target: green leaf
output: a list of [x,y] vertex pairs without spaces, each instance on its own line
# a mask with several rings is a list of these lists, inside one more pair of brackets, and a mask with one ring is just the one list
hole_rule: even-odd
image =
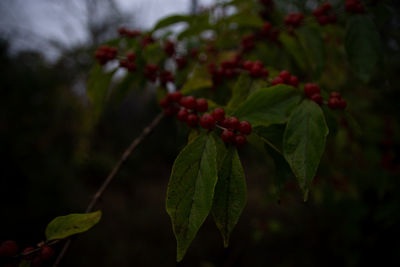
[[244,73],[239,76],[239,77],[234,87],[232,92],[232,96],[226,108],[231,110],[231,109],[235,108],[244,101],[245,101],[249,94],[253,80],[248,74]]
[[285,123],[292,111],[299,102],[301,97],[298,91],[294,87],[285,85],[277,85],[267,88],[261,89],[252,94],[245,102],[243,102],[233,114],[241,120],[246,120],[250,122],[253,127],[260,125],[268,126],[268,125],[280,123]]
[[168,186],[166,208],[171,219],[174,233],[177,240],[177,261],[181,261],[196,234],[211,210],[215,187],[217,180],[216,146],[214,140],[210,134],[202,134],[186,146],[180,153],[176,159],[172,171],[170,181]]
[[92,69],[88,83],[87,90],[87,94],[92,104],[93,115],[96,122],[100,116],[102,112],[105,101],[107,96],[111,81],[114,71],[108,73],[104,73],[102,66],[96,63]]
[[304,50],[314,71],[315,77],[319,77],[325,66],[326,59],[326,55],[325,46],[320,32],[310,27],[304,26],[296,31],[297,35]]
[[99,222],[102,214],[100,210],[95,212],[90,213],[78,214],[70,214],[65,216],[61,216],[57,217],[50,222],[47,226],[45,233],[47,241],[58,239],[63,239],[72,235],[88,231],[92,227]]
[[222,235],[224,243],[224,247],[228,246],[230,234],[237,223],[246,203],[246,184],[244,172],[240,160],[239,156],[235,147],[230,146],[225,156],[222,166],[219,170],[218,175],[218,181],[215,190],[212,212],[216,224]]
[[183,22],[190,22],[191,20],[191,16],[177,15],[173,15],[166,17],[158,21],[156,25],[154,26],[153,31],[155,31],[161,28],[163,28],[171,25],[176,23]]
[[286,33],[282,33],[279,35],[279,39],[283,45],[286,51],[292,56],[294,60],[300,68],[304,71],[308,69],[308,64],[305,52],[299,41],[297,40],[292,36]]
[[154,64],[159,64],[166,56],[164,52],[159,52],[162,50],[159,43],[154,43],[147,45],[143,51],[143,57],[146,62]]
[[24,260],[22,259],[19,264],[18,267],[30,267],[31,265],[31,261],[29,260]]
[[239,26],[244,27],[260,28],[262,27],[264,23],[262,19],[260,17],[248,12],[241,12],[221,20],[220,22],[225,23],[223,22],[233,23],[237,23]]
[[207,75],[205,69],[203,68],[196,68],[193,73],[192,77],[188,78],[188,79],[184,84],[181,90],[182,94],[186,95],[194,91],[196,91],[204,88],[208,88],[212,87],[212,82],[211,78]]
[[298,181],[300,187],[304,194],[304,198],[306,201],[310,184],[316,173],[322,155],[325,147],[326,137],[329,131],[321,108],[315,103],[309,100],[304,100],[293,112],[288,122],[284,133],[283,142],[283,153],[285,158],[289,164]]
[[369,17],[365,15],[353,15],[349,20],[347,24],[345,39],[345,47],[348,59],[353,69],[361,80],[365,82],[368,82],[376,65],[382,56],[382,46],[379,34],[375,25]]
[[259,126],[254,128],[254,133],[256,134],[266,143],[272,148],[279,153],[282,153],[282,148],[283,136],[285,128],[285,126],[280,124],[275,124],[267,127],[265,126]]

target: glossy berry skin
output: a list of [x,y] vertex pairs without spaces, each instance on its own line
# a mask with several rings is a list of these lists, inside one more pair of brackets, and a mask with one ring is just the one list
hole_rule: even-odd
[[183,108],[182,109],[181,108],[177,114],[177,119],[180,121],[184,122],[186,121],[189,114],[188,110]]
[[165,97],[161,99],[159,103],[162,108],[165,109],[170,106],[170,99],[167,97]]
[[127,60],[131,62],[135,61],[136,57],[136,54],[133,52],[129,52],[131,53],[127,53],[126,58],[127,56]]
[[337,108],[339,105],[339,100],[340,102],[339,98],[333,97],[333,98],[331,97],[328,101],[328,107],[332,109],[337,109]]
[[234,130],[238,130],[240,126],[240,121],[235,117],[232,117],[228,118],[227,124],[227,128],[233,129]]
[[195,114],[189,114],[186,121],[189,126],[192,127],[196,127],[198,123],[198,119],[199,120],[197,115]]
[[331,92],[330,94],[330,98],[341,98],[341,94],[337,92]]
[[235,136],[234,139],[233,143],[236,147],[240,147],[244,146],[247,141],[245,136],[241,134],[239,134]]
[[289,82],[291,75],[289,71],[285,70],[284,70],[280,72],[279,77],[281,77],[285,83]]
[[291,75],[289,80],[289,84],[293,86],[294,87],[298,87],[299,83],[299,80],[297,76]]
[[[36,253],[31,253],[31,254],[24,256],[23,255],[23,259],[28,260],[32,260],[34,258],[34,254]],[[34,250],[36,248],[32,247],[28,247],[24,249],[22,253],[25,254],[26,254]]]
[[192,96],[185,96],[187,97],[183,97],[180,101],[180,105],[188,109],[194,110],[196,107],[197,103],[196,99]]
[[221,122],[225,119],[225,111],[221,108],[216,108],[212,113],[212,115],[216,121]]
[[207,100],[206,100],[202,98],[196,100],[196,110],[199,112],[206,112],[208,109],[208,104]]
[[51,247],[47,246],[43,246],[40,252],[40,255],[41,259],[46,260],[47,260],[51,259],[54,255],[54,251]]
[[178,114],[179,109],[178,107],[174,105],[171,105],[167,107],[164,111],[167,116],[172,116],[176,114],[177,112]]
[[272,85],[284,84],[284,80],[280,77],[278,77],[280,76],[276,77],[272,80],[271,84],[272,82]]
[[305,96],[306,94],[309,98],[310,97],[315,94],[319,94],[320,92],[320,87],[317,85],[312,83],[308,83],[304,85],[304,90]]
[[209,114],[205,114],[201,117],[200,122],[200,126],[205,129],[210,130],[214,128],[216,124],[214,117]]
[[251,133],[252,129],[251,124],[247,121],[241,121],[239,125],[238,131],[242,133],[242,134],[249,135]]
[[18,245],[15,241],[11,240],[7,240],[7,241],[2,242],[0,246],[0,257],[11,257],[15,255],[17,253],[18,249]]
[[320,105],[324,104],[323,103],[323,99],[322,96],[318,93],[313,94],[310,98],[311,100]]
[[180,91],[176,91],[171,93],[170,94],[169,92],[168,97],[171,101],[176,102],[178,103],[181,99],[182,97],[182,93]]
[[224,130],[221,134],[221,138],[224,143],[232,143],[234,139],[235,135],[233,131],[229,130],[225,129],[227,130]]

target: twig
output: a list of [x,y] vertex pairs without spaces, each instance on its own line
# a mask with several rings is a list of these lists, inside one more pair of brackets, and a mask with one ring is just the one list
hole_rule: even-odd
[[[107,188],[118,172],[121,167],[125,162],[134,150],[154,129],[159,123],[164,116],[163,111],[155,117],[155,118],[148,126],[144,128],[142,132],[130,145],[125,151],[113,169],[104,181],[91,200],[85,212],[88,213],[92,211]],[[64,245],[53,266],[53,267],[57,267],[66,253],[71,243],[71,239],[69,238]]]

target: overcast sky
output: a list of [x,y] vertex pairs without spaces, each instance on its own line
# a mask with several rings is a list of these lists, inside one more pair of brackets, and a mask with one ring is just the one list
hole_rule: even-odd
[[[87,41],[87,35],[83,26],[86,16],[82,7],[83,0],[0,0],[0,35],[10,41],[14,50],[25,49],[33,49],[38,50],[43,44],[49,40],[54,40],[68,47],[78,43]],[[114,0],[121,11],[132,16],[135,26],[145,29],[152,27],[157,20],[170,14],[179,13],[188,13],[190,6],[190,0]],[[199,5],[208,5],[215,0],[198,0]],[[47,55],[54,56],[55,51],[46,51]]]

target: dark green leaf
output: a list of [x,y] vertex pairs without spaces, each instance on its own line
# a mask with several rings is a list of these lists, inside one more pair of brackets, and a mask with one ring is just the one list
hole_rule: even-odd
[[294,87],[285,85],[278,85],[258,90],[254,93],[244,102],[243,102],[233,114],[241,120],[246,120],[250,122],[253,127],[260,125],[268,125],[286,122],[292,111],[299,102],[301,97],[298,91]]
[[244,101],[245,101],[248,96],[249,95],[252,83],[252,79],[251,78],[248,74],[244,73],[239,76],[239,77],[234,87],[232,92],[232,96],[227,106],[227,109],[231,109],[235,108]]
[[200,89],[212,87],[212,81],[210,77],[206,74],[205,69],[201,68],[196,68],[192,75],[184,84],[181,90],[182,94],[188,94],[194,91],[200,90]]
[[158,64],[163,60],[166,56],[164,52],[159,52],[162,50],[159,43],[154,43],[146,46],[146,47],[143,51],[143,57],[147,63]]
[[47,241],[58,239],[63,239],[72,235],[79,233],[85,232],[91,228],[98,223],[101,217],[101,210],[94,212],[90,213],[78,214],[70,214],[65,216],[61,216],[57,217],[50,222],[47,227],[45,233]]
[[208,215],[212,206],[215,185],[217,181],[217,175],[216,148],[214,140],[209,134],[202,134],[186,146],[180,153],[175,161],[168,187],[166,208],[171,219],[174,233],[177,240],[177,261],[181,261],[183,257],[202,224]]
[[18,266],[19,267],[30,267],[31,265],[31,261],[27,260],[21,260]]
[[345,46],[348,59],[353,69],[362,81],[367,82],[370,80],[372,73],[382,54],[382,46],[379,34],[375,25],[369,17],[365,15],[353,15],[349,20],[347,25],[345,39]]
[[88,83],[87,94],[92,104],[93,113],[95,121],[99,118],[102,112],[103,108],[111,81],[114,72],[104,73],[102,66],[96,63],[92,69]]
[[226,18],[226,19],[221,20],[221,23],[227,22],[230,23],[237,23],[239,26],[244,27],[260,28],[262,27],[264,23],[262,19],[260,17],[248,12],[241,12]]
[[283,153],[285,158],[289,164],[298,181],[300,187],[304,193],[305,200],[306,200],[310,184],[316,173],[322,155],[325,147],[326,137],[329,133],[322,110],[317,104],[309,100],[304,100],[293,112],[287,124],[284,135],[283,142]]
[[237,223],[246,203],[246,184],[244,172],[240,160],[239,156],[235,147],[230,146],[226,154],[222,165],[218,173],[218,181],[215,190],[212,212],[216,224],[222,235],[224,243],[224,247],[228,246],[230,234]]
[[275,124],[267,127],[265,126],[259,126],[254,128],[254,133],[258,135],[262,140],[275,150],[280,153],[282,153],[282,143],[285,126],[280,124]]
[[297,40],[292,36],[286,33],[282,33],[279,35],[279,39],[283,45],[286,51],[291,55],[298,66],[304,71],[308,69],[308,63],[305,52],[299,41]]
[[154,26],[153,31],[157,30],[158,29],[166,27],[179,22],[190,22],[191,20],[191,16],[177,15],[172,15],[158,21],[156,25]]

